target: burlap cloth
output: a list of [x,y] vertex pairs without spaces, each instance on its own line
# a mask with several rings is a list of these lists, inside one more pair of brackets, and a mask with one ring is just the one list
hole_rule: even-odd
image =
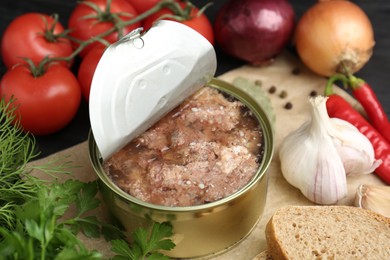
[[[221,75],[219,78],[231,83],[236,77],[242,76],[252,81],[258,80],[262,82],[262,86],[268,93],[276,115],[275,129],[275,153],[269,171],[269,181],[267,197],[264,213],[254,230],[240,243],[228,251],[211,259],[251,259],[266,248],[264,229],[266,224],[275,210],[286,205],[313,205],[298,190],[286,182],[281,173],[278,153],[280,144],[284,137],[299,126],[309,118],[310,105],[308,99],[311,92],[315,91],[319,94],[323,93],[326,80],[310,72],[292,55],[288,53],[283,53],[270,65],[259,67],[244,66]],[[78,167],[73,169],[73,177],[85,181],[93,180],[97,178],[90,163],[87,141],[57,153],[35,162],[41,164],[54,159],[64,157]],[[371,175],[348,177],[348,196],[338,203],[352,206],[357,187],[361,184],[374,184],[385,185],[376,175]],[[97,250],[108,256],[110,255],[110,245],[102,239],[87,239],[82,237],[88,246]],[[336,92],[346,97],[357,109],[361,111],[360,105],[340,88],[336,88]],[[104,210],[97,210],[97,216],[105,217]],[[274,93],[268,92],[271,85],[277,89]],[[293,105],[291,109],[284,108],[288,101]],[[279,94],[284,90],[288,96],[283,97]]]

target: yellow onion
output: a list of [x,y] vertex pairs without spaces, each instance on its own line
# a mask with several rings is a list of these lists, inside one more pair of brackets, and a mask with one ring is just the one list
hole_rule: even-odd
[[310,69],[316,73],[323,76],[331,76],[337,72],[346,73],[355,73],[363,67],[371,57],[375,43],[374,38],[374,34],[371,22],[363,10],[355,4],[349,1],[337,0],[331,1],[321,1],[316,3],[305,12],[297,23],[294,39],[295,46],[298,54],[304,64]]

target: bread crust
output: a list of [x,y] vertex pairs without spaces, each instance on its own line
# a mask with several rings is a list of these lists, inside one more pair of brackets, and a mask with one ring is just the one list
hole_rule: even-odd
[[272,259],[288,259],[285,250],[283,250],[283,247],[281,247],[276,234],[275,228],[273,224],[273,220],[275,215],[273,215],[269,221],[266,226],[265,233],[268,249],[270,256],[271,254]]
[[[369,254],[372,259],[390,259],[390,219],[374,212],[368,210],[350,206],[288,206],[280,209],[275,212],[266,225],[265,234],[270,254],[274,260],[283,259],[299,259],[304,255],[309,255],[313,253],[312,258],[317,258],[319,259],[336,257],[344,260],[348,256],[358,260],[360,255]],[[312,250],[311,245],[319,241],[324,248],[327,246],[336,247],[340,244],[340,248],[327,248],[324,252],[320,251],[312,252],[293,252],[291,243],[296,243],[298,251],[298,243],[308,243],[307,250]],[[345,245],[334,240],[344,239],[348,236],[352,229],[357,249],[350,249]],[[364,247],[367,245],[360,245],[359,243],[365,244],[368,240],[373,238],[367,232],[373,232],[373,236],[377,235],[378,239],[377,243],[371,243],[370,248]],[[301,223],[303,215],[316,217],[315,222],[308,218],[307,223]],[[328,242],[320,236],[324,233],[329,232]],[[297,233],[286,234],[286,230],[292,230]],[[299,225],[299,228],[291,228],[288,225]],[[317,234],[312,231],[317,230],[316,223],[319,231]],[[286,229],[282,230],[282,225],[286,225]],[[298,214],[300,219],[297,219],[295,214]],[[350,255],[352,250],[356,255]],[[330,227],[334,230],[329,231]],[[366,248],[367,252],[363,252]]]

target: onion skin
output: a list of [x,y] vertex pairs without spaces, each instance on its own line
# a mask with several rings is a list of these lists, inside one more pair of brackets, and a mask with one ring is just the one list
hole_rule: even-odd
[[297,52],[300,58],[305,65],[314,72],[320,75],[329,77],[337,73],[354,73],[360,70],[368,61],[371,57],[375,43],[372,25],[368,17],[360,7],[350,1],[338,0],[318,2],[306,11],[298,22],[295,30],[294,41]]
[[217,44],[228,54],[232,56],[248,62],[254,65],[259,65],[270,61],[282,51],[291,40],[295,23],[295,13],[290,3],[286,0],[229,0],[219,11],[216,17],[214,28]]

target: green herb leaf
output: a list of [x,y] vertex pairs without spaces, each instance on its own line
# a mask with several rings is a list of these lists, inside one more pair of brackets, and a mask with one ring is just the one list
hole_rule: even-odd
[[125,235],[124,234],[120,228],[114,225],[113,225],[102,223],[102,231],[101,231],[106,241],[111,241],[117,239],[124,239],[125,237]]
[[74,260],[78,259],[87,260],[100,260],[102,259],[102,255],[98,252],[97,251],[89,252],[82,252],[69,248],[64,248],[56,257],[55,259],[62,260]]
[[27,254],[28,256],[31,252],[31,244],[32,244],[30,239],[25,239],[20,233],[16,232],[11,232],[8,230],[1,227],[0,228],[0,234],[2,238],[1,242],[0,243],[0,255],[5,257],[6,256],[15,254],[15,252],[20,252],[22,253],[21,258],[24,254],[24,259],[28,259]]
[[43,185],[38,192],[39,204],[43,212],[52,212],[56,216],[62,216],[67,210],[72,202],[76,200],[77,191],[81,189],[82,185],[81,181],[73,180],[68,180],[63,183],[59,183],[54,181],[51,184]]
[[83,232],[87,237],[96,238],[100,237],[100,223],[96,217],[94,216],[89,216],[84,218],[80,221],[79,222],[81,229]]
[[33,198],[25,203],[14,209],[15,216],[22,222],[23,222],[27,219],[32,219],[38,221],[40,216],[40,211],[38,210],[40,206],[38,200]]
[[139,228],[134,232],[132,234],[134,241],[131,246],[124,240],[112,240],[112,251],[118,254],[112,259],[115,260],[130,259],[134,260],[143,259],[155,259],[164,260],[170,258],[157,251],[162,250],[171,250],[175,245],[171,240],[166,238],[172,235],[172,227],[168,222],[160,223],[155,222],[152,227],[148,230],[143,228]]
[[60,244],[68,245],[66,246],[76,245],[82,248],[83,246],[75,234],[68,229],[63,227],[59,228],[58,229],[56,235],[56,239],[62,243]]
[[85,183],[80,191],[77,196],[76,202],[76,206],[78,210],[79,214],[79,216],[90,210],[97,208],[99,206],[100,202],[95,196],[96,196],[98,190],[96,182],[88,182],[90,183]]
[[138,229],[134,234],[134,239],[136,243],[140,245],[144,254],[150,253],[161,249],[166,250],[170,250],[175,246],[173,242],[168,239],[164,239],[164,238],[172,236],[172,226],[167,222],[162,223],[155,223],[152,228],[150,235],[143,229]]
[[169,257],[164,255],[160,253],[155,252],[153,253],[152,253],[148,256],[148,260],[169,260]]
[[65,244],[66,245],[56,257],[56,259],[102,259],[102,255],[99,252],[95,251],[89,251],[81,242],[77,237],[76,235],[72,233],[69,229],[65,228],[61,228],[58,232],[57,234],[57,238],[61,241],[61,244]]
[[112,252],[116,253],[118,254],[113,257],[113,260],[118,260],[133,259],[135,260],[140,258],[142,254],[140,249],[138,246],[138,249],[134,248],[130,248],[128,242],[124,240],[118,239],[114,240],[112,240],[111,243],[112,249],[111,247]]
[[27,219],[25,222],[25,227],[28,234],[30,236],[42,242],[44,242],[45,239],[43,230],[42,229],[35,221],[31,219]]
[[146,230],[142,228],[139,228],[132,234],[135,245],[139,246],[141,250],[141,252],[149,252],[149,248],[152,246],[148,244],[148,230]]

